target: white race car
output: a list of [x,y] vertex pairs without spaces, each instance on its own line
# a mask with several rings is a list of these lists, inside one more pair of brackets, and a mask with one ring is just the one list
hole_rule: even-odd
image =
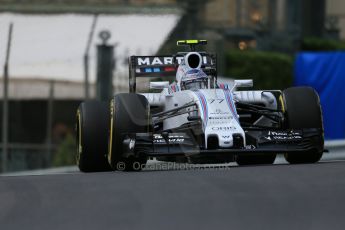
[[[141,170],[145,165],[148,158],[155,158],[164,161],[195,163],[222,163],[236,161],[239,165],[258,164],[272,164],[278,153],[283,153],[289,163],[311,163],[319,161],[324,151],[322,112],[318,95],[314,89],[307,87],[296,87],[283,90],[238,90],[242,88],[252,87],[252,80],[235,80],[233,85],[222,84],[217,81],[216,56],[208,53],[195,51],[196,46],[208,43],[204,40],[178,41],[178,45],[187,45],[191,48],[190,52],[181,52],[173,56],[130,56],[129,61],[129,93],[116,94],[108,103],[93,101],[83,102],[77,110],[77,163],[81,171],[88,172],[114,170]],[[163,77],[175,75],[175,80],[171,84],[167,81],[150,82],[150,88],[161,92],[151,93],[136,93],[136,77]]]

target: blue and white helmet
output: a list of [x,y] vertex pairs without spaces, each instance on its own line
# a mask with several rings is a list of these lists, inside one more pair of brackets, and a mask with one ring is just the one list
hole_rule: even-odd
[[202,58],[200,54],[196,52],[191,52],[186,55],[184,59],[179,66],[177,72],[176,79],[182,90],[195,90],[203,88],[207,88],[208,81],[208,77],[201,68],[202,62]]
[[208,78],[206,74],[200,69],[192,69],[187,71],[184,77],[182,77],[180,84],[182,90],[195,90],[200,89],[207,88],[208,82]]

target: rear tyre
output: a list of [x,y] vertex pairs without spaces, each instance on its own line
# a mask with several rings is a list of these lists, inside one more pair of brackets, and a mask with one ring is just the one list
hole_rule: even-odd
[[307,87],[292,87],[294,88],[289,88],[283,91],[283,98],[285,107],[286,123],[286,128],[292,129],[315,128],[320,128],[320,135],[319,142],[314,146],[313,150],[308,151],[301,153],[288,153],[284,155],[286,160],[291,164],[304,163],[314,163],[319,161],[323,155],[324,143],[323,131],[322,112],[320,104],[319,96],[313,88]]
[[107,150],[108,123],[109,117],[107,104],[102,102],[96,101],[88,101],[80,104],[77,113],[76,135],[77,149],[76,159],[77,165],[82,172],[91,172],[110,171],[111,169],[106,158]]
[[148,101],[144,96],[132,93],[117,94],[110,103],[110,123],[108,157],[108,161],[112,168],[115,170],[135,171],[140,170],[144,167],[147,161],[146,156],[138,156],[124,157],[123,141],[127,133],[147,133],[151,130],[150,117],[150,109]]
[[275,160],[277,154],[268,154],[263,155],[250,155],[242,156],[244,155],[238,156],[236,158],[236,163],[241,166],[246,165],[256,165],[269,164],[273,164]]

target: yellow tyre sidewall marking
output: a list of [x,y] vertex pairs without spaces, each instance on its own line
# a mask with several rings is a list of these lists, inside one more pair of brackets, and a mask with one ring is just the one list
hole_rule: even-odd
[[82,153],[82,133],[81,129],[82,131],[81,120],[81,113],[79,109],[77,111],[77,120],[79,128],[77,131],[78,133],[78,146],[77,157],[76,161],[77,159],[77,164],[79,165],[80,160],[80,156]]
[[113,98],[110,102],[110,125],[109,138],[108,155],[108,161],[110,165],[112,161],[112,149],[113,137],[113,133],[114,117],[114,111],[115,113],[114,104],[114,100]]
[[282,95],[280,95],[279,98],[279,100],[281,104],[282,112],[285,113],[285,106],[284,101]]
[[148,109],[147,117],[147,122],[148,120],[147,124],[148,122],[147,129],[147,133],[151,132],[150,131],[151,116],[150,115],[150,106],[148,103],[147,107],[148,105],[147,111]]
[[[282,94],[279,96],[279,101],[281,105],[282,112],[285,113],[285,106]],[[285,158],[288,157],[288,154],[286,153],[284,153]]]
[[[281,103],[282,111],[284,114],[286,110],[284,102],[282,95],[282,93],[279,98],[280,103]],[[322,128],[322,132],[323,137],[324,139],[324,132]],[[283,155],[286,157],[289,155],[286,153]],[[323,128],[323,119],[321,119],[322,121],[322,126]],[[321,111],[321,118],[322,116],[322,109]]]

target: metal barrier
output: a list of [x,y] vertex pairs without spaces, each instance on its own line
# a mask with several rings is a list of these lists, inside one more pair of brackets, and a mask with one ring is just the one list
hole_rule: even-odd
[[[15,143],[11,143],[7,145],[8,150],[7,159],[7,166],[6,171],[16,171],[29,170],[47,168],[52,167],[52,152],[56,151],[56,146],[51,146],[51,147],[46,144],[33,144]],[[1,150],[0,151],[2,155],[2,150],[3,146],[0,145]]]

